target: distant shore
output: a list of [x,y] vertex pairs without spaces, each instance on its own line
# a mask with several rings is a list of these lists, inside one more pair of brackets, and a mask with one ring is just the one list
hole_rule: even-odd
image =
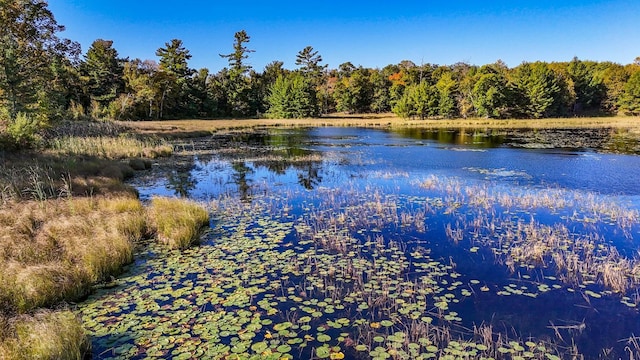
[[526,119],[494,119],[474,118],[413,120],[400,118],[390,114],[378,114],[350,115],[338,114],[319,118],[295,119],[229,119],[195,120],[191,119],[151,121],[128,121],[120,123],[141,133],[171,136],[187,133],[193,134],[261,127],[298,127],[321,126],[393,128],[411,127],[426,128],[512,129],[547,129],[570,128],[613,128],[626,129],[640,136],[640,117],[621,116],[617,117],[586,117],[564,118]]

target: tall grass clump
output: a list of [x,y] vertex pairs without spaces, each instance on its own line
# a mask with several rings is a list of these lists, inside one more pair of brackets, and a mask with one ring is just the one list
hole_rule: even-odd
[[133,261],[134,244],[146,234],[146,219],[144,209],[138,199],[127,197],[110,198],[80,198],[48,200],[45,207],[41,202],[31,201],[12,204],[0,209],[0,266],[3,270],[0,274],[0,311],[6,313],[25,313],[37,308],[55,305],[59,302],[75,300],[87,294],[92,284],[106,280],[119,273],[124,265]]
[[150,222],[157,232],[157,236],[160,241],[175,249],[182,249],[186,248],[198,240],[199,235],[202,228],[208,225],[209,221],[209,215],[206,209],[198,203],[184,199],[157,197],[153,197],[149,211]]
[[90,342],[88,337],[85,333],[81,323],[71,311],[67,310],[56,311],[42,310],[32,315],[21,315],[10,319],[4,318],[0,319],[0,359],[25,360],[39,359],[64,360],[81,360],[90,348]]

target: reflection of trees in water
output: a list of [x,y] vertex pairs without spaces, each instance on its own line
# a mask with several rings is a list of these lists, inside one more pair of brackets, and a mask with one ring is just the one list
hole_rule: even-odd
[[170,190],[172,190],[176,196],[187,197],[190,195],[190,191],[194,190],[197,184],[196,179],[192,176],[192,171],[195,167],[195,157],[185,157],[172,166],[166,174],[167,182],[166,187]]
[[409,128],[401,129],[392,131],[404,137],[419,140],[431,140],[442,144],[463,145],[473,145],[477,147],[491,148],[499,146],[503,144],[505,140],[503,134],[498,131],[494,132],[490,130],[460,129],[431,129]]
[[323,161],[321,160],[301,160],[298,158],[294,157],[289,159],[285,158],[279,160],[257,161],[252,164],[256,167],[262,167],[277,175],[284,175],[288,169],[294,169],[297,173],[298,183],[308,190],[314,189],[322,180],[320,173],[322,169]]
[[234,174],[232,174],[233,181],[237,186],[240,197],[242,201],[248,200],[250,193],[250,180],[247,179],[247,175],[252,173],[255,171],[246,165],[245,162],[238,161],[232,163],[232,169],[234,170]]
[[566,129],[492,129],[485,130],[471,129],[431,129],[407,128],[392,131],[406,138],[421,140],[431,140],[442,144],[471,145],[478,147],[495,147],[505,145],[515,147],[585,149],[603,150],[607,152],[635,154],[640,153],[640,141],[627,130],[604,128]]
[[229,154],[234,172],[233,178],[243,199],[250,195],[250,181],[248,177],[253,171],[241,158],[261,157],[275,160],[259,160],[252,163],[254,168],[262,167],[277,175],[283,175],[290,169],[294,169],[297,173],[298,183],[306,189],[313,189],[322,181],[321,172],[323,162],[320,157],[321,153],[306,149],[302,146],[308,146],[311,140],[308,129],[289,129],[285,131],[273,131],[266,133],[244,134],[232,136],[231,142],[238,151]]
[[321,168],[322,162],[315,162],[311,161],[305,164],[305,170],[298,172],[298,183],[308,190],[312,190],[316,186],[323,180],[319,175]]

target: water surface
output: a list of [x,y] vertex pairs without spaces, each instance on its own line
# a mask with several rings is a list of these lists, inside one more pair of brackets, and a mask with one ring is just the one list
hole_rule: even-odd
[[[312,128],[292,130],[273,130],[213,137],[177,145],[184,153],[133,180],[143,199],[158,195],[190,197],[211,207],[214,221],[201,246],[184,252],[167,252],[149,244],[116,288],[99,291],[79,308],[86,325],[94,336],[94,357],[273,358],[423,358],[451,356],[536,357],[569,356],[576,351],[591,359],[629,357],[629,339],[640,332],[637,255],[639,248],[640,156],[611,152],[617,149],[634,149],[637,144],[627,142],[615,149],[613,134],[602,130],[536,133],[404,130],[392,131],[351,128]],[[614,276],[621,266],[630,266],[621,286]]]

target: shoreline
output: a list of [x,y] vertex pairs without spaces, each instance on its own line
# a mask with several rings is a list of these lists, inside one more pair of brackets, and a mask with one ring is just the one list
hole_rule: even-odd
[[191,119],[144,121],[122,121],[118,123],[127,127],[138,133],[147,135],[151,134],[159,136],[179,136],[180,134],[214,132],[263,127],[271,128],[284,127],[331,127],[408,128],[442,129],[448,128],[489,129],[562,129],[603,128],[626,129],[640,136],[640,117],[595,117],[573,118],[519,119],[466,119],[410,120],[384,114],[378,115],[374,114],[366,116],[354,116],[344,115],[329,117],[302,119]]

